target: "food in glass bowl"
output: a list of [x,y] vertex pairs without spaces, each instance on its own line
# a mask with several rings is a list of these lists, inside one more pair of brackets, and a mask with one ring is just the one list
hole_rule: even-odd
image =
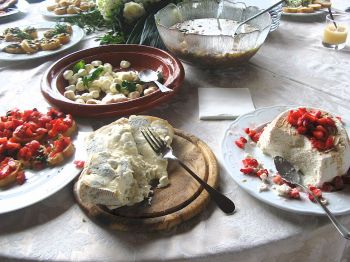
[[[73,101],[80,104],[109,104],[123,102],[151,94],[158,90],[158,87],[150,83],[145,83],[139,80],[138,71],[131,68],[131,63],[125,60],[121,60],[119,68],[115,68],[109,63],[104,63],[99,60],[93,60],[90,64],[86,64],[84,60],[81,60],[74,65],[72,69],[66,70],[63,73],[64,80],[67,80],[69,85],[65,87],[64,96]],[[162,80],[162,76],[161,72],[158,72],[158,77],[161,82]]]
[[233,67],[249,60],[258,50],[265,40],[271,25],[271,16],[267,13],[263,14],[242,26],[238,26],[239,23],[259,12],[259,8],[250,6],[246,7],[244,3],[235,3],[225,0],[218,1],[209,0],[199,1],[193,0],[180,3],[177,5],[171,4],[162,9],[155,15],[157,28],[164,43],[168,49],[183,61],[200,67],[211,68],[222,68]]

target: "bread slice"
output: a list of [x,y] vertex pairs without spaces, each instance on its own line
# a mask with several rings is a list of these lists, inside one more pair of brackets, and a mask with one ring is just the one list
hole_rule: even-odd
[[[15,170],[10,173],[10,174],[3,178],[0,178],[0,187],[6,187],[16,182],[16,179],[17,175],[21,169],[22,165],[20,161],[12,159],[9,160],[12,161],[15,163]],[[3,163],[2,161],[1,165]]]

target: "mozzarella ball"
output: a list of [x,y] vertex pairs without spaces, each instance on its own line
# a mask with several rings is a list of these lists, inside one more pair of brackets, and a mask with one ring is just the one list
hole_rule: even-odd
[[64,95],[65,97],[71,100],[75,100],[75,95],[74,91],[70,90],[66,91],[65,90]]
[[64,71],[63,75],[64,79],[68,80],[72,79],[73,75],[74,74],[72,70],[67,70],[65,71]]
[[86,76],[88,73],[86,69],[79,69],[78,73],[77,74],[79,77],[84,76]]
[[83,99],[79,98],[75,100],[75,102],[81,104],[85,104],[85,101]]
[[64,90],[69,91],[70,90],[74,92],[76,89],[75,85],[70,85],[64,88],[66,89]]
[[126,69],[130,67],[131,65],[131,63],[129,61],[123,60],[120,62],[120,67],[124,69]]
[[148,95],[156,91],[158,89],[156,87],[152,86],[150,87],[148,87],[148,88],[144,90],[144,95]]
[[85,93],[81,95],[81,97],[85,102],[90,99],[93,99],[93,96],[89,93]]
[[76,90],[79,91],[84,91],[86,88],[84,85],[83,81],[78,81],[76,84]]
[[77,81],[79,77],[77,74],[74,74],[71,79],[68,80],[69,84],[71,85],[76,84]]
[[116,87],[116,83],[112,83],[110,86],[110,91],[113,95],[114,94],[118,93],[118,91]]
[[137,91],[135,91],[128,94],[128,96],[129,98],[134,99],[140,97],[140,93]]
[[101,102],[101,101],[94,99],[90,99],[86,101],[86,104],[100,104]]
[[112,65],[109,63],[105,63],[103,66],[105,72],[112,72]]
[[141,94],[143,91],[143,86],[140,84],[136,84],[136,91],[137,91]]
[[98,98],[100,96],[99,91],[95,90],[93,90],[89,92],[91,94],[92,98]]
[[102,62],[98,60],[94,60],[96,61],[92,61],[91,64],[91,65],[95,67],[100,67],[98,66],[102,65]]
[[93,68],[94,70],[94,66],[90,64],[86,64],[85,66],[85,70],[89,73]]

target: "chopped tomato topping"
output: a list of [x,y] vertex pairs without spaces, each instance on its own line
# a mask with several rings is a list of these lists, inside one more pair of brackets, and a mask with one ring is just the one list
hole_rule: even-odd
[[79,160],[75,160],[74,163],[76,167],[81,169],[84,168],[85,162],[86,161]]
[[26,179],[24,171],[20,171],[20,173],[19,171],[16,177],[16,182],[20,185],[22,185],[25,181]]
[[3,179],[12,173],[12,172],[16,170],[17,165],[13,158],[7,157],[0,163],[0,179]]
[[67,146],[71,143],[71,139],[69,137],[61,136],[59,139],[55,140],[53,146],[53,150],[51,151],[49,156],[52,157],[58,153],[60,153],[65,150]]

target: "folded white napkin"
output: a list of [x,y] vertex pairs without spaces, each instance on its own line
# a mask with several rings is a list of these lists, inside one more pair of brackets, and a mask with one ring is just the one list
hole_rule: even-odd
[[254,110],[255,108],[248,88],[198,88],[199,104],[199,118],[202,120],[230,119],[234,119],[241,115]]

